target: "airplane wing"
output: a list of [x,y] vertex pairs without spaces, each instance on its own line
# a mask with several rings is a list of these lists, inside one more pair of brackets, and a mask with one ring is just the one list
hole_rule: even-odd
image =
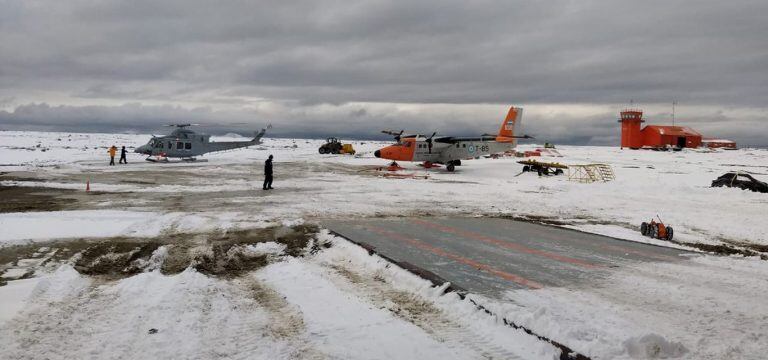
[[[458,142],[467,141],[467,142],[474,141],[496,141],[497,137],[496,135],[484,135],[477,137],[447,137],[435,138],[434,141],[440,143],[445,143],[454,144]],[[530,139],[534,138],[528,135],[524,135],[520,136],[505,136],[505,138]]]
[[493,136],[468,137],[455,137],[451,136],[448,137],[435,138],[434,141],[438,143],[445,143],[454,144],[458,142],[465,141],[492,141],[497,137]]

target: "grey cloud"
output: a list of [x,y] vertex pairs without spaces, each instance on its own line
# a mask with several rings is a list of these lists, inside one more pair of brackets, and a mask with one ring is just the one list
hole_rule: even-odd
[[[361,139],[390,139],[379,131],[385,129],[422,133],[437,131],[442,135],[477,135],[496,132],[506,111],[504,106],[433,105],[414,106],[415,110],[404,110],[396,106],[379,106],[375,104],[321,105],[307,106],[293,103],[272,104],[265,109],[217,111],[205,107],[190,109],[174,106],[147,106],[139,104],[128,104],[120,106],[51,106],[47,104],[30,104],[18,107],[13,111],[0,111],[0,130],[40,130],[102,132],[163,133],[168,131],[162,125],[176,123],[200,123],[199,131],[211,134],[222,134],[236,132],[246,135],[269,124],[275,124],[268,136],[279,137],[324,138],[330,136]],[[579,111],[549,113],[532,107],[525,110],[521,133],[536,136],[536,144],[547,141],[560,144],[617,145],[619,141],[618,113],[608,109],[583,116]],[[768,129],[764,125],[765,112],[754,112],[734,117],[722,111],[694,110],[678,118],[678,125],[692,126],[708,137],[732,138],[747,146],[768,146]],[[652,110],[645,113],[648,124],[669,124],[670,113],[663,111]]]
[[[66,121],[59,116],[76,108],[88,109],[92,128],[107,128],[117,113],[141,124],[143,120],[185,118],[189,110],[149,106],[145,103],[185,104],[186,109],[218,104],[229,108],[214,113],[220,122],[243,117],[259,98],[287,105],[270,120],[288,127],[301,109],[320,104],[342,105],[353,102],[428,104],[622,104],[631,99],[646,103],[666,103],[675,99],[685,104],[728,107],[765,108],[768,94],[768,22],[763,21],[768,5],[764,0],[711,1],[565,1],[529,2],[507,1],[422,1],[400,2],[376,1],[238,1],[222,3],[193,0],[159,1],[91,1],[43,2],[0,0],[0,98],[15,97],[13,104],[23,106],[2,116],[6,122],[25,114],[31,101],[73,105],[35,110],[41,122]],[[602,142],[613,137],[593,119],[573,117],[580,126],[552,134],[570,142]],[[338,127],[353,118],[361,124],[358,133],[379,125],[363,121],[401,121],[377,118],[374,111],[358,114],[347,108],[332,118],[318,117],[301,121],[329,121],[322,128]],[[73,106],[86,103],[142,103],[141,111],[124,107],[104,108]],[[756,118],[727,118],[733,128],[754,125]],[[423,122],[424,128],[441,126],[439,121],[428,116],[402,120]],[[724,129],[736,136],[749,133],[747,128]],[[73,120],[67,124],[88,127],[87,121]],[[717,117],[701,116],[702,124]]]

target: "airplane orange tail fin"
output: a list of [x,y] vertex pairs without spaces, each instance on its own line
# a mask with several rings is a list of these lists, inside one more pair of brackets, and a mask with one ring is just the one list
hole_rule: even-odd
[[502,124],[497,137],[496,141],[501,142],[515,142],[515,127],[521,122],[522,118],[522,114],[523,108],[518,108],[514,106],[510,108],[508,113]]

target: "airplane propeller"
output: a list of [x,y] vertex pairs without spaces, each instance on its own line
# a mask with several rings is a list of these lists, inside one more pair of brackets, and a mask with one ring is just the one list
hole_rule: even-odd
[[383,130],[382,133],[394,136],[394,139],[399,142],[401,139],[401,137],[404,132],[404,130],[402,130],[398,133],[399,132],[395,132],[388,130]]
[[435,131],[431,136],[426,139],[426,140],[428,147],[428,148],[430,155],[432,150],[433,144],[433,138],[437,133],[437,131]]
[[433,137],[437,134],[437,131],[435,131],[431,136],[426,139],[426,141],[430,146],[432,145],[432,141]]

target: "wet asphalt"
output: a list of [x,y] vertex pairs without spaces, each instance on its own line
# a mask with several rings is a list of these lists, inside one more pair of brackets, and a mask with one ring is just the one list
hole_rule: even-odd
[[495,218],[461,218],[457,217],[431,218],[396,218],[324,221],[323,226],[394,261],[433,273],[459,288],[474,293],[497,297],[511,289],[534,289],[556,286],[588,286],[609,275],[611,270],[638,263],[685,261],[690,253],[686,251],[628,241],[561,228],[526,222]]

